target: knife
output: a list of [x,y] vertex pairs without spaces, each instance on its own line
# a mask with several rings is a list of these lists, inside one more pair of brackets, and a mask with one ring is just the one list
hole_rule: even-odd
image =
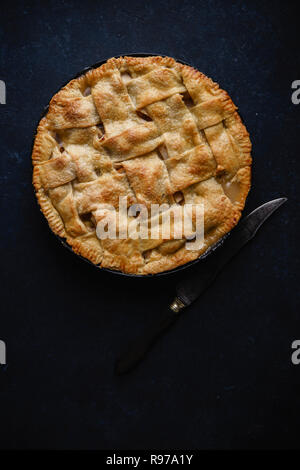
[[196,276],[186,278],[180,281],[176,287],[176,296],[172,303],[166,308],[158,321],[148,327],[142,335],[130,344],[128,348],[125,352],[117,361],[115,365],[115,374],[120,375],[125,374],[134,368],[143,358],[156,341],[177,319],[182,311],[193,303],[211,284],[219,273],[230,259],[234,257],[243,246],[255,236],[259,228],[270,216],[275,211],[288,199],[283,197],[268,202],[260,206],[240,221],[240,223],[233,229],[219,248],[216,245],[209,250],[199,264],[199,269]]

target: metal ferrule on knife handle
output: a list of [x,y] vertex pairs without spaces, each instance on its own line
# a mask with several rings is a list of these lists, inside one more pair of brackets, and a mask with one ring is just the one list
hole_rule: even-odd
[[187,306],[177,297],[175,297],[175,298],[172,303],[171,302],[170,308],[173,312],[177,314],[178,313],[184,308]]

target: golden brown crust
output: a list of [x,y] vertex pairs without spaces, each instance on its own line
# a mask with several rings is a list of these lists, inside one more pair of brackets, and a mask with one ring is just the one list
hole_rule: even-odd
[[172,191],[171,190],[170,180],[166,166],[163,161],[159,157],[156,151],[143,156],[124,161],[122,164],[125,170],[129,182],[134,191],[138,203],[145,204],[149,209],[151,204],[158,204],[171,203],[170,195]]
[[103,255],[103,250],[101,246],[100,242],[95,233],[89,233],[75,239],[71,238],[68,238],[67,241],[71,246],[74,252],[86,258],[93,263],[97,265],[101,263]]
[[115,162],[123,161],[132,158],[148,153],[157,148],[163,141],[162,137],[156,126],[152,123],[144,123],[124,131],[120,134],[103,140],[101,145],[108,153],[111,159]]
[[182,154],[177,157],[173,157],[166,160],[166,165],[168,169],[173,194],[174,193],[183,189],[197,182],[202,181],[214,175],[216,170],[216,163],[212,153],[209,148],[209,147],[202,143]]
[[172,95],[185,92],[185,88],[182,83],[181,76],[176,70],[165,67],[159,67],[140,77],[131,80],[128,84],[128,92],[134,104],[136,109],[141,109],[153,103],[164,100]]
[[38,126],[32,154],[32,159],[33,165],[37,165],[42,162],[50,159],[52,155],[53,151],[57,146],[57,142],[53,136],[53,132],[49,129],[47,120],[44,116],[40,122]]
[[[174,268],[197,258],[235,226],[240,217],[251,183],[251,144],[248,133],[239,116],[236,108],[228,94],[204,74],[169,57],[128,57],[112,58],[102,65],[71,81],[52,98],[47,115],[39,123],[32,154],[34,187],[41,209],[54,233],[65,238],[74,251],[99,266],[136,274],[153,274]],[[146,205],[167,203],[177,212],[177,194],[181,194],[181,204],[204,204],[204,245],[199,249],[187,250],[185,237],[165,239],[161,234],[158,239],[114,239],[98,240],[95,227],[102,216],[98,208],[105,202],[117,208],[119,196],[127,196],[127,206],[137,202]],[[165,224],[160,214],[156,220],[160,234]],[[127,223],[137,223],[130,216]],[[125,223],[120,217],[119,223]]]
[[91,95],[85,96],[84,93],[88,87],[88,83],[86,77],[82,76],[77,79],[71,81],[54,96],[50,102],[49,109],[47,115],[47,119],[50,125],[54,129],[65,129],[77,127],[87,127],[95,125],[99,123],[100,119]]

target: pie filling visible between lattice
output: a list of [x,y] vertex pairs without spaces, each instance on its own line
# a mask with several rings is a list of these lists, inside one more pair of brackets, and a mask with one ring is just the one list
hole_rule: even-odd
[[[152,274],[172,269],[197,258],[235,226],[240,217],[251,184],[251,144],[248,133],[238,114],[237,109],[226,92],[203,74],[168,57],[122,57],[108,60],[105,64],[71,81],[52,98],[47,115],[39,122],[32,157],[34,167],[33,181],[40,206],[52,230],[58,235],[65,238],[74,251],[101,267],[137,274]],[[120,197],[126,197],[128,206],[142,204],[149,209],[152,204],[168,204],[172,208],[186,204],[204,204],[204,243],[201,249],[191,250],[186,249],[186,239],[99,239],[96,232],[97,224],[103,215],[99,209],[104,204],[109,204],[118,210]]]

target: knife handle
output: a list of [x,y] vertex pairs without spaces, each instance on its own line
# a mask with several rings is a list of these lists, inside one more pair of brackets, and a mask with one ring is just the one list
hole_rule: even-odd
[[186,306],[179,298],[175,298],[171,305],[164,310],[160,316],[160,318],[147,327],[141,336],[130,344],[128,348],[116,362],[115,367],[115,375],[121,375],[125,374],[137,366],[157,340],[162,334],[166,332],[177,319],[179,316],[179,312]]

